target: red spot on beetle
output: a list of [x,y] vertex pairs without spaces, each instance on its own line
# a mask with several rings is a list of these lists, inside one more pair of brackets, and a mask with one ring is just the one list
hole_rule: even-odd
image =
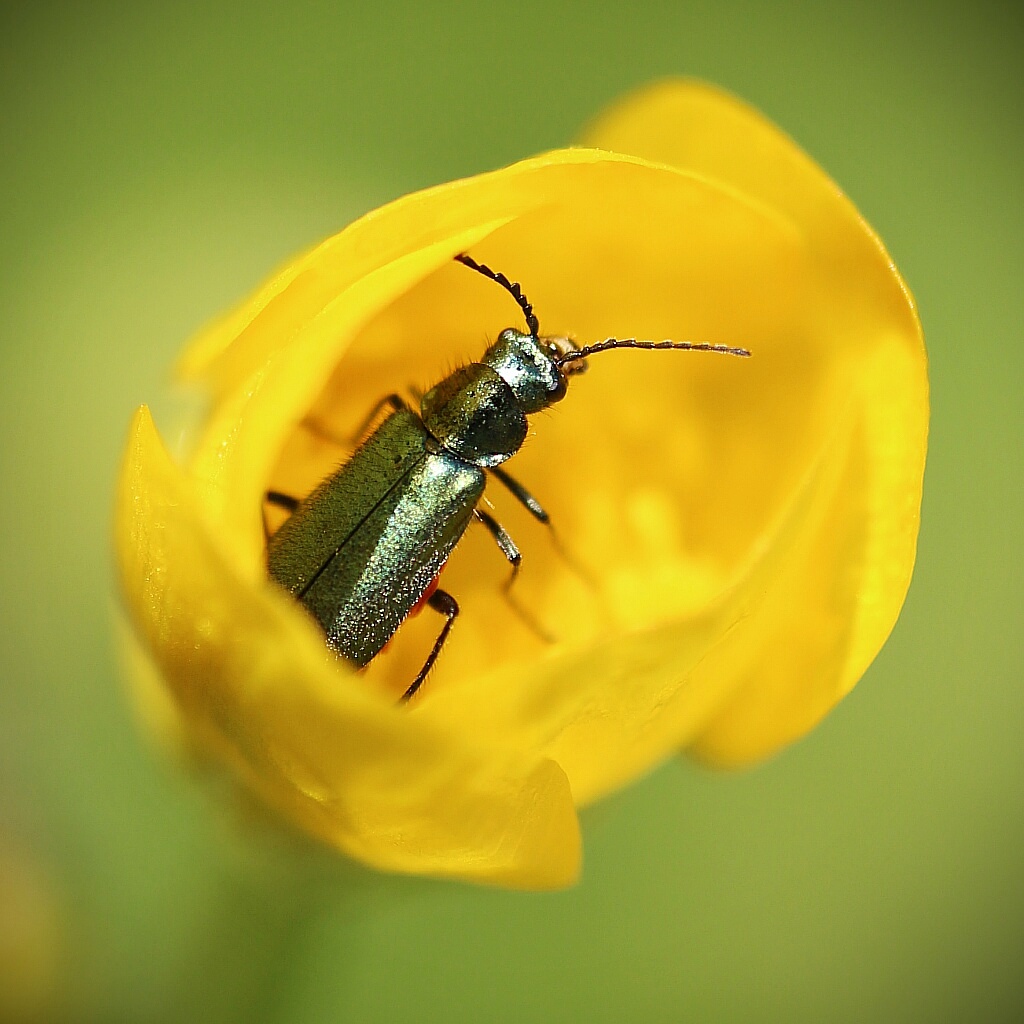
[[[441,566],[433,579],[417,602],[410,610],[405,619],[413,617],[421,612],[439,586],[439,579],[447,560]],[[392,641],[390,638],[381,650],[382,653],[387,650]]]

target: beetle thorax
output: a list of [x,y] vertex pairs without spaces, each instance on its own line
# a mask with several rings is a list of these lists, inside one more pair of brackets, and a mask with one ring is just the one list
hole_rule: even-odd
[[482,363],[472,363],[455,371],[424,395],[421,404],[421,412],[425,426],[444,449],[462,460],[484,468],[500,464],[516,453],[525,439],[527,432],[526,415],[519,403],[513,390],[493,368]]
[[499,465],[518,451],[527,435],[527,416],[560,400],[566,393],[566,377],[554,359],[560,350],[551,340],[522,333],[511,328],[502,331],[495,343],[487,349],[482,360],[457,370],[424,395],[420,408],[426,427],[443,448],[459,458],[483,468]]

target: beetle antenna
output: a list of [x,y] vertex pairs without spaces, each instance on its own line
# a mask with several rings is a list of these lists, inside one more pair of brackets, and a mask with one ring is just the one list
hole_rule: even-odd
[[527,324],[534,338],[539,337],[539,323],[532,306],[523,292],[519,283],[513,282],[503,273],[494,271],[490,267],[477,262],[464,253],[454,256],[455,260],[487,277],[500,285],[511,294],[524,313]]
[[575,362],[597,353],[613,349],[624,348],[650,350],[685,350],[720,353],[749,358],[751,352],[744,348],[708,343],[678,342],[668,340],[659,342],[640,340],[634,338],[620,339],[610,338],[606,340],[566,352],[553,360],[558,367]]

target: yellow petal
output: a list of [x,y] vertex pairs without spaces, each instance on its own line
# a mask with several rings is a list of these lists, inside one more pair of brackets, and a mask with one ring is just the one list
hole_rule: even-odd
[[[822,175],[782,135],[720,95],[673,85],[626,105],[596,129],[595,143],[615,136],[638,157],[587,150],[561,151],[405,198],[374,212],[296,261],[190,349],[181,370],[210,384],[213,410],[185,467],[171,463],[143,414],[133,432],[119,499],[119,556],[129,608],[195,741],[297,824],[378,867],[537,887],[568,883],[578,868],[577,805],[620,786],[687,743],[724,762],[759,756],[807,728],[855,681],[892,626],[912,567],[926,416],[923,352],[911,303],[875,238]],[[268,487],[302,495],[344,458],[345,448],[321,435],[348,436],[381,394],[432,384],[522,315],[505,292],[450,259],[466,250],[523,283],[546,332],[592,341],[612,335],[747,345],[755,358],[640,352],[600,354],[558,407],[532,420],[532,437],[508,467],[547,506],[559,531],[557,542],[500,489],[487,495],[525,553],[516,617],[501,596],[504,565],[485,531],[469,530],[442,576],[464,611],[420,699],[410,708],[393,703],[418,669],[439,625],[426,614],[408,622],[367,672],[356,674],[332,658],[303,610],[269,584],[265,573],[262,496]],[[685,162],[672,148],[679,96],[720,120],[734,159]],[[756,152],[742,151],[744,117],[760,131]]]
[[281,593],[240,580],[221,556],[221,537],[204,534],[189,481],[171,461],[156,434],[147,410],[141,409],[133,423],[117,503],[118,556],[127,601],[191,730],[193,742],[291,820],[355,857],[382,868],[538,888],[563,886],[576,878],[579,860],[578,828],[564,773],[557,765],[530,752],[480,747],[469,737],[430,727],[396,711],[390,699],[364,687],[343,685],[347,673],[327,655],[321,640]]
[[814,344],[849,379],[858,424],[846,458],[845,479],[800,564],[793,566],[774,592],[775,612],[760,619],[761,639],[750,644],[739,690],[695,743],[694,751],[706,759],[732,764],[763,756],[807,731],[857,682],[890,633],[904,600],[914,563],[928,427],[928,383],[923,340],[912,297],[881,242],[838,188],[810,158],[754,109],[710,84],[671,80],[623,100],[593,124],[584,137],[585,143],[672,164],[728,183],[791,217],[804,235],[814,286],[804,299],[814,301]]

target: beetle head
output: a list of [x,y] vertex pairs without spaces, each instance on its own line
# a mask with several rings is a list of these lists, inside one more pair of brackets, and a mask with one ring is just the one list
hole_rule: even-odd
[[568,338],[539,337],[509,328],[501,332],[495,343],[488,348],[481,361],[495,370],[512,389],[524,413],[534,413],[562,399],[566,393],[566,378],[585,369],[585,364],[581,359],[578,365],[570,359],[562,363],[576,348]]

